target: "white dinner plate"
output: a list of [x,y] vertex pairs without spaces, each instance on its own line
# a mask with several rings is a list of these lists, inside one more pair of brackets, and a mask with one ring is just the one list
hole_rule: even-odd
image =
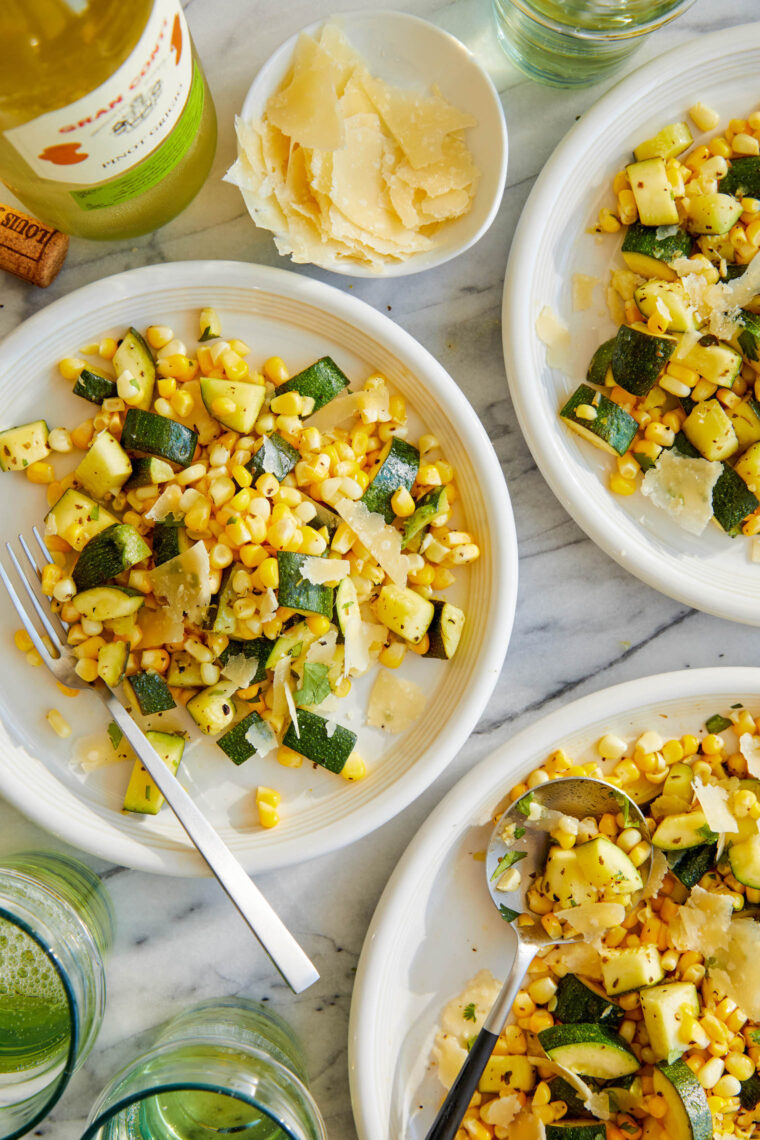
[[[121,334],[127,325],[167,324],[187,343],[196,343],[200,307],[216,307],[225,333],[251,344],[253,362],[280,355],[293,373],[329,353],[358,387],[374,371],[381,371],[408,400],[414,428],[422,424],[438,437],[457,474],[463,516],[482,547],[482,556],[461,575],[459,602],[467,612],[466,634],[452,663],[428,661],[409,653],[401,670],[430,694],[425,713],[403,736],[388,736],[363,724],[372,673],[357,681],[337,717],[360,734],[358,747],[368,763],[369,776],[353,785],[320,768],[285,769],[270,756],[235,767],[210,739],[195,732],[184,709],[168,714],[192,735],[179,772],[183,781],[248,871],[278,868],[341,847],[363,836],[403,809],[437,777],[471,733],[498,677],[510,635],[517,589],[517,548],[511,506],[499,463],[475,412],[450,376],[412,337],[367,304],[326,285],[289,272],[235,262],[199,261],[141,267],[86,286],[32,317],[4,340],[0,381],[0,424],[11,425],[45,416],[49,423],[72,427],[93,413],[91,406],[73,396],[54,364],[109,331]],[[108,859],[138,869],[183,875],[202,875],[206,869],[167,807],[157,817],[132,817],[119,811],[129,770],[121,763],[84,775],[74,758],[77,739],[106,727],[106,713],[94,694],[67,700],[42,668],[33,669],[12,646],[12,632],[19,624],[8,601],[0,596],[0,635],[6,648],[0,668],[0,793],[42,826],[77,846]],[[4,475],[0,519],[3,535],[9,537],[43,519],[45,490],[16,475]],[[258,827],[253,792],[260,782],[282,793],[281,825],[269,832]],[[72,738],[63,742],[48,728],[45,712],[57,706],[73,726]]]
[[[593,350],[616,331],[604,301],[611,267],[623,265],[619,252],[622,235],[591,235],[585,231],[595,223],[601,206],[614,204],[610,180],[631,158],[632,147],[668,123],[685,118],[688,107],[701,100],[717,110],[724,126],[731,117],[744,117],[759,105],[760,22],[706,35],[673,49],[624,79],[586,112],[555,151],[534,186],[515,235],[506,279],[503,306],[504,353],[511,394],[520,424],[537,465],[566,510],[603,550],[647,584],[697,609],[749,624],[760,625],[760,566],[749,561],[750,542],[741,537],[732,540],[713,523],[699,538],[687,534],[638,492],[628,498],[615,495],[606,486],[614,461],[567,429],[558,418],[559,407],[583,379]],[[548,305],[568,324],[573,338],[566,372],[547,367],[545,347],[536,334],[536,317]],[[600,278],[591,310],[572,312],[572,275],[579,272]],[[704,137],[694,130],[696,143]]]
[[742,701],[752,710],[760,708],[760,669],[715,667],[662,674],[623,683],[572,702],[527,728],[482,761],[448,793],[410,844],[385,888],[368,931],[359,962],[352,1003],[349,1032],[349,1068],[353,1111],[360,1140],[423,1140],[444,1094],[430,1063],[430,1047],[444,1006],[481,969],[490,969],[497,978],[505,978],[513,957],[516,938],[494,907],[487,888],[482,854],[508,791],[561,746],[580,764],[596,759],[595,743],[607,730],[631,740],[650,727],[668,738],[701,729],[707,717]]

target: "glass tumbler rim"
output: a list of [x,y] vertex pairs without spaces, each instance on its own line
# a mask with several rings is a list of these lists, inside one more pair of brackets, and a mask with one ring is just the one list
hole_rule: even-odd
[[[79,1140],[95,1140],[102,1129],[127,1109],[151,1097],[169,1092],[194,1091],[209,1092],[229,1097],[246,1104],[267,1116],[291,1140],[301,1140],[286,1122],[252,1092],[248,1093],[241,1089],[231,1089],[221,1076],[216,1082],[212,1076],[207,1079],[165,1079],[156,1073],[153,1080],[146,1074],[143,1083],[129,1092],[125,1090],[109,1105],[109,1099],[123,1083],[131,1079],[139,1081],[141,1072],[151,1063],[165,1059],[170,1062],[172,1052],[188,1042],[172,1041],[161,1041],[122,1068],[103,1089],[92,1111],[92,1117]],[[196,1043],[226,1048],[233,1052],[246,1054],[271,1069],[297,1092],[310,1110],[317,1129],[317,1140],[329,1140],[320,1110],[306,1083],[290,1068],[263,1050],[230,1037],[216,1036]],[[213,1068],[213,1062],[204,1058],[205,1069]],[[255,1081],[255,1088],[260,1087],[261,1081]]]
[[32,926],[29,922],[17,913],[7,909],[0,899],[0,918],[9,922],[20,929],[38,945],[50,962],[59,977],[65,993],[69,1016],[70,1031],[68,1052],[64,1066],[57,1080],[50,1090],[50,1095],[36,1114],[17,1129],[2,1136],[0,1140],[17,1140],[29,1132],[46,1117],[60,1100],[76,1069],[80,1040],[81,1017],[77,998],[67,973],[56,952]]
[[648,34],[677,18],[695,3],[695,0],[675,0],[670,9],[651,19],[634,27],[604,30],[573,28],[535,10],[531,0],[505,0],[520,11],[528,18],[557,34],[593,41],[601,41],[634,39]]

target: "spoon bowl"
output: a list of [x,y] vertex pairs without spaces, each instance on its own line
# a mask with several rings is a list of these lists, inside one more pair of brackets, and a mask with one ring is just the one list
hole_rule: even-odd
[[[489,893],[505,921],[512,926],[517,940],[516,953],[506,980],[439,1111],[425,1140],[454,1140],[479,1080],[508,1017],[526,971],[539,950],[552,945],[581,941],[581,936],[552,938],[536,915],[530,924],[515,921],[521,916],[531,913],[527,903],[528,890],[544,872],[552,832],[566,816],[578,820],[623,812],[626,821],[640,830],[643,838],[650,839],[644,815],[632,799],[619,789],[603,781],[589,777],[569,777],[555,779],[539,785],[520,796],[497,820],[488,845],[485,866]],[[512,867],[519,868],[519,881],[504,890],[504,877]],[[651,855],[639,869],[645,887],[651,867]],[[627,915],[640,899],[640,892],[632,896],[625,910]]]

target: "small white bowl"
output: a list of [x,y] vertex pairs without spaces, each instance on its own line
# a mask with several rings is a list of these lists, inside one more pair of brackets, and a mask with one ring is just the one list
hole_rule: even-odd
[[[506,180],[508,147],[506,122],[499,97],[492,82],[469,49],[451,35],[423,19],[397,11],[381,10],[341,14],[337,20],[355,50],[364,58],[372,74],[398,87],[429,91],[437,83],[443,96],[459,109],[473,115],[478,123],[466,132],[466,141],[481,175],[473,204],[467,215],[444,225],[434,237],[432,249],[398,262],[389,262],[376,269],[326,259],[312,263],[343,275],[358,277],[405,276],[443,264],[472,246],[487,232],[499,208]],[[271,55],[255,77],[244,101],[240,116],[245,120],[260,117],[270,96],[280,87],[290,67],[297,40],[302,31],[315,36],[327,21],[321,20],[295,33]]]

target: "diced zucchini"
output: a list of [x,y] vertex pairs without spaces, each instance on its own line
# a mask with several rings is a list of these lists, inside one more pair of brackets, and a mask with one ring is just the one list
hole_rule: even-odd
[[760,493],[760,442],[751,445],[737,461],[734,467],[735,474],[739,476],[753,493]]
[[606,1127],[603,1121],[575,1120],[564,1118],[561,1123],[546,1124],[545,1129],[546,1140],[605,1140],[606,1134]]
[[44,420],[38,420],[0,432],[0,468],[4,471],[21,471],[33,463],[46,458],[50,450],[48,443],[48,426]]
[[576,1074],[604,1080],[612,1079],[636,1072],[640,1066],[638,1060],[624,1039],[613,1030],[605,1026],[592,1023],[580,1024],[555,1025],[539,1032],[537,1036],[548,1057]]
[[342,771],[348,758],[353,750],[357,739],[356,734],[340,725],[329,725],[333,732],[328,731],[328,721],[320,715],[303,709],[297,710],[298,734],[295,725],[292,721],[283,738],[283,745],[337,774]]
[[760,1102],[760,1075],[755,1073],[742,1083],[739,1095],[741,1106],[745,1109],[754,1109]]
[[737,198],[748,197],[760,197],[760,158],[756,156],[731,158],[728,171],[720,181],[719,188],[722,193],[733,195]]
[[286,656],[291,656],[294,660],[317,639],[315,634],[311,633],[305,621],[300,621],[291,626],[276,639],[274,644],[264,639],[269,649],[265,648],[263,658],[265,670],[273,670],[277,663]]
[[125,371],[131,372],[135,382],[135,389],[140,395],[139,402],[133,406],[147,411],[151,407],[156,373],[154,361],[149,347],[140,333],[134,328],[130,328],[119,345],[113,359],[113,364],[118,376]]
[[153,555],[156,567],[166,562],[188,550],[191,544],[187,536],[186,530],[183,520],[173,521],[167,518],[155,524],[152,534]]
[[728,851],[728,857],[732,873],[737,880],[752,889],[760,889],[760,834],[756,833],[738,843],[732,843]]
[[736,344],[740,351],[751,361],[760,361],[760,316],[750,312],[745,309],[740,309],[735,316],[736,323],[740,325],[742,330],[736,337]]
[[259,449],[252,457],[247,465],[247,469],[252,475],[255,482],[263,474],[268,473],[273,474],[280,483],[295,467],[300,458],[300,453],[278,433],[274,432],[270,436],[265,436]]
[[544,869],[541,890],[555,904],[557,909],[566,909],[587,903],[594,902],[598,900],[598,892],[587,880],[580,870],[575,849],[565,850],[558,846],[552,846],[549,851]]
[[591,384],[600,387],[604,386],[606,377],[611,365],[612,354],[616,337],[612,337],[598,346],[592,357],[588,367],[586,380]]
[[692,786],[693,776],[692,768],[687,764],[677,762],[671,766],[662,788],[663,795],[682,799],[687,807],[691,804],[693,797],[693,790]]
[[102,584],[150,557],[151,553],[150,548],[135,528],[129,524],[115,523],[93,537],[83,549],[74,567],[72,574],[78,591],[83,591]]
[[673,282],[651,279],[635,290],[634,297],[638,308],[646,318],[655,313],[661,315],[663,307],[668,314],[667,332],[682,332],[696,328],[694,312],[689,303],[684,289],[680,282]]
[[402,487],[410,492],[419,471],[420,453],[416,447],[395,435],[389,444],[384,458],[360,499],[368,510],[383,515],[387,524],[396,518],[391,503],[394,493]]
[[317,530],[326,529],[328,533],[327,538],[331,540],[341,522],[340,516],[325,504],[311,499],[302,492],[302,499],[315,507],[316,513],[310,525]]
[[631,164],[626,168],[638,211],[639,219],[645,226],[667,226],[679,223],[679,217],[664,161],[661,157],[653,157]]
[[690,889],[697,884],[704,875],[714,868],[716,861],[717,843],[709,843],[681,850],[669,851],[667,857],[669,868],[684,886]]
[[437,599],[431,599],[434,607],[434,615],[428,628],[429,648],[424,656],[450,660],[454,655],[458,647],[465,624],[465,615],[463,611],[449,602]]
[[358,634],[361,627],[361,616],[356,588],[350,577],[346,577],[339,582],[335,595],[335,615],[340,631],[343,635],[344,639],[352,634]]
[[661,234],[658,227],[647,226],[637,221],[628,227],[622,246],[622,256],[629,269],[640,276],[671,281],[677,281],[677,274],[668,263],[676,258],[688,256],[691,251],[692,237],[680,228],[666,236]]
[[375,613],[380,622],[406,641],[416,644],[422,640],[431,624],[435,611],[433,604],[410,588],[393,585],[386,585],[381,588],[375,606]]
[[89,368],[85,368],[80,372],[73,389],[72,393],[98,405],[102,405],[104,399],[117,397],[117,386],[115,380]]
[[117,522],[116,517],[82,492],[73,488],[68,488],[45,516],[46,534],[54,534],[63,539],[75,550],[81,551],[93,537]]
[[171,655],[169,668],[167,675],[167,682],[170,687],[181,688],[203,688],[204,684],[201,674],[201,666],[199,661],[187,652],[181,651]]
[[433,487],[417,501],[414,513],[405,520],[403,530],[402,549],[406,549],[416,536],[427,527],[437,515],[445,513],[448,509],[448,500],[445,487]]
[[98,674],[108,687],[114,688],[121,682],[124,677],[130,650],[130,646],[128,641],[119,640],[106,643],[98,650]]
[[275,738],[271,728],[256,711],[252,711],[243,719],[222,735],[216,742],[236,765],[242,764],[259,749],[247,738],[249,733],[259,735],[262,741],[267,740],[273,743]]
[[92,442],[85,456],[75,469],[76,478],[88,493],[97,498],[103,498],[117,493],[131,474],[132,468],[128,455],[117,440],[106,430],[98,434]]
[[273,645],[267,637],[262,637],[249,640],[231,639],[219,658],[219,664],[223,669],[230,660],[238,656],[257,662],[257,666],[255,672],[251,678],[249,684],[256,684],[266,679],[267,669],[267,660]]
[[590,884],[607,895],[625,895],[632,894],[644,887],[641,875],[626,853],[609,839],[603,836],[598,837],[585,843],[577,844],[573,849],[576,855],[580,872]]
[[629,948],[604,950],[601,961],[602,979],[606,992],[611,996],[637,990],[659,983],[665,976],[657,946],[643,945]]
[[[242,435],[248,435],[252,430],[262,408],[266,392],[266,385],[249,382],[231,381],[219,378],[201,377],[200,388],[202,398],[207,411],[225,427]],[[235,406],[233,411],[219,412],[219,400],[229,401]]]
[[209,735],[216,735],[230,726],[235,717],[235,708],[232,697],[238,686],[222,677],[216,684],[206,688],[188,701],[186,708],[202,733]]
[[162,675],[152,669],[131,675],[126,683],[142,715],[150,715],[173,709],[176,705],[166,681]]
[[119,586],[97,586],[77,593],[71,601],[74,606],[83,617],[96,621],[112,620],[133,614],[143,605],[144,595],[138,591]]
[[237,620],[232,606],[237,597],[232,587],[232,575],[236,568],[234,563],[223,572],[219,591],[212,599],[207,612],[206,621],[215,633],[233,634],[237,627]]
[[[158,813],[163,805],[164,797],[140,761],[136,759],[132,772],[123,803],[123,811],[154,815]],[[171,771],[176,774],[184,751],[185,741],[182,736],[149,729],[145,734],[147,738],[160,757]]]
[[626,1013],[592,982],[583,979],[572,973],[568,973],[559,979],[556,995],[555,1019],[562,1023],[598,1023],[607,1025],[617,1030]]
[[343,392],[349,385],[350,381],[330,357],[326,355],[290,379],[277,387],[277,395],[290,391],[298,391],[302,396],[312,398],[314,402],[313,414]]
[[625,792],[634,802],[640,806],[646,805],[658,796],[660,792],[659,786],[653,784],[643,775],[631,783],[626,785]]
[[615,382],[627,391],[638,396],[645,396],[655,384],[661,372],[675,349],[677,342],[674,338],[657,336],[626,326],[621,326],[616,336],[611,365]]
[[754,443],[760,442],[760,404],[749,394],[735,407],[728,412],[739,443],[739,451],[744,451]]
[[681,1032],[687,1014],[699,1018],[700,1008],[696,988],[693,983],[674,982],[649,987],[642,990],[640,1000],[650,1044],[657,1061],[672,1062],[689,1047]]
[[713,1120],[705,1092],[694,1073],[680,1057],[670,1065],[662,1063],[654,1068],[653,1075],[654,1091],[665,1100],[667,1110],[661,1122],[661,1126],[668,1140],[713,1140]]
[[293,552],[279,550],[277,554],[279,581],[277,592],[278,604],[301,612],[318,613],[332,620],[334,603],[334,589],[328,586],[312,583],[304,578],[302,572],[303,564],[309,556]]
[[535,1084],[534,1066],[526,1056],[516,1055],[498,1055],[491,1056],[484,1069],[478,1085],[479,1092],[494,1093],[503,1092],[507,1084],[513,1089],[520,1091],[529,1091],[533,1089]]
[[[571,429],[594,446],[614,455],[623,455],[628,449],[638,429],[638,423],[627,411],[604,395],[582,383],[561,409],[560,416]],[[597,415],[592,421],[578,416],[577,409],[584,405],[593,406]]]
[[137,457],[132,462],[132,474],[122,490],[126,492],[145,486],[155,485],[172,480],[174,476],[174,471],[170,464],[153,456]]
[[684,422],[682,429],[687,438],[703,457],[711,461],[723,461],[738,450],[738,440],[730,419],[717,399],[709,399],[697,404]]
[[697,239],[698,250],[720,269],[720,261],[726,261],[725,273],[720,274],[726,279],[732,279],[745,271],[747,265],[735,265],[736,251],[728,235],[700,235]]
[[707,824],[706,818],[702,812],[696,811],[668,816],[660,822],[652,837],[652,843],[661,849],[667,851],[678,851],[700,846],[711,839],[712,834]]
[[674,158],[688,148],[693,143],[693,137],[687,122],[680,121],[664,127],[652,137],[644,141],[634,148],[634,156],[637,161],[659,157],[666,160]]
[[712,491],[712,505],[715,519],[730,536],[735,537],[740,533],[743,521],[756,510],[760,502],[754,490],[750,488],[738,472],[727,463],[723,463],[723,469]]
[[688,217],[688,227],[692,233],[703,234],[724,234],[729,232],[739,219],[743,211],[741,204],[736,198],[724,193],[710,193],[689,198]]
[[581,1117],[589,1112],[576,1089],[561,1076],[557,1076],[548,1081],[551,1095],[550,1103],[555,1103],[561,1099],[567,1106],[568,1114],[573,1117]]
[[741,354],[729,345],[708,334],[700,339],[679,362],[684,365],[695,370],[706,380],[720,387],[731,388],[741,370],[742,362]]
[[153,455],[185,469],[192,462],[199,436],[195,431],[176,421],[153,412],[130,407],[127,411],[124,422],[121,439],[122,446],[128,453]]

